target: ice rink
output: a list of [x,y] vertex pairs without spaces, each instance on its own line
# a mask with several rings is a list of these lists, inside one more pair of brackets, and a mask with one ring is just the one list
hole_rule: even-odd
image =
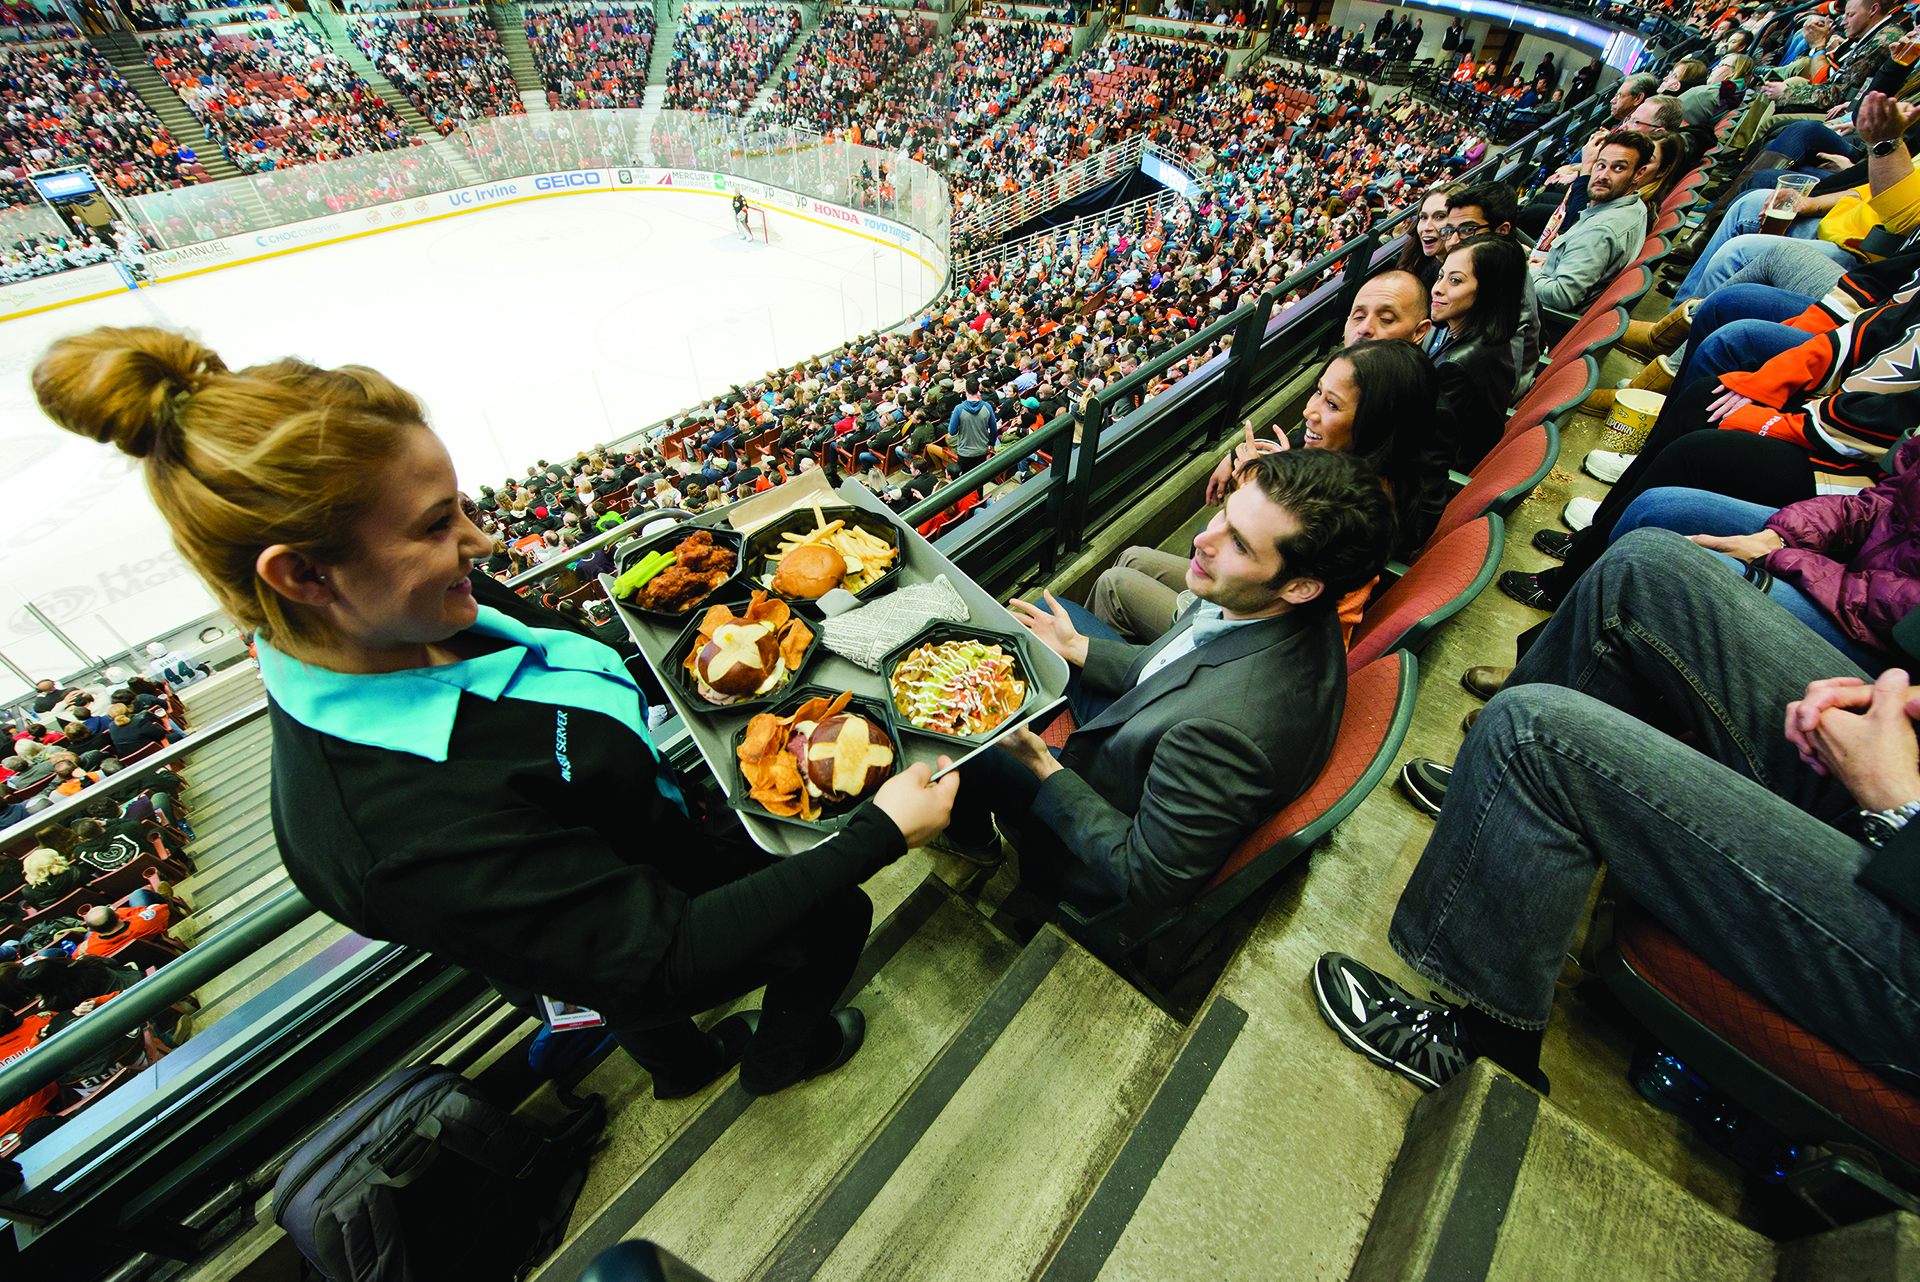
[[[8,554],[0,565],[0,654],[31,674],[61,675],[82,665],[25,607],[30,600],[91,655],[109,653],[212,610],[211,600],[178,561],[133,460],[55,428],[37,409],[28,380],[32,365],[55,337],[101,325],[161,325],[194,331],[233,367],[293,354],[325,366],[356,362],[376,367],[422,398],[468,489],[643,427],[728,387],[906,317],[940,289],[932,269],[896,248],[770,209],[773,244],[743,243],[732,230],[725,198],[696,193],[614,191],[534,200],[249,263],[5,322],[0,331],[0,468],[14,499]],[[0,697],[10,697],[17,681],[0,669]]]

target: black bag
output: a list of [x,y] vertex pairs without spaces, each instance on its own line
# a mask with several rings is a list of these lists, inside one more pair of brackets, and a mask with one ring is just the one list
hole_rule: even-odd
[[426,1064],[396,1071],[349,1106],[295,1153],[275,1183],[272,1215],[314,1267],[332,1282],[415,1282],[456,1277],[469,1282],[522,1278],[559,1243],[586,1175],[586,1160],[605,1121],[598,1098],[549,1136],[485,1100],[465,1078],[444,1068]]

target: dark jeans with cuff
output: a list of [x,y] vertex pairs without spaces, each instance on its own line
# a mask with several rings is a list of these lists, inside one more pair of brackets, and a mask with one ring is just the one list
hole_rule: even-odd
[[[1903,913],[1853,881],[1873,851],[1834,825],[1856,807],[1840,783],[1805,766],[1782,734],[1785,709],[1816,678],[1866,675],[1704,550],[1669,531],[1639,530],[1624,536],[1576,589],[1467,737],[1432,837],[1395,910],[1391,945],[1415,970],[1503,1022],[1529,1029],[1546,1025],[1559,975],[1602,861],[1614,882],[1725,975],[1870,1066],[1914,1089],[1920,1064],[1920,931]],[[1693,747],[1646,724],[1654,715],[1679,719],[1699,740]]]

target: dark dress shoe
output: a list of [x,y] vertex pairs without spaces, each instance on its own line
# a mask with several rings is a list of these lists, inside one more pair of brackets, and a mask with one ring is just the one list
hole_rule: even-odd
[[863,1044],[865,1029],[864,1016],[858,1008],[849,1007],[834,1011],[830,1017],[837,1026],[838,1040],[819,1050],[814,1058],[795,1068],[791,1074],[778,1078],[768,1077],[755,1073],[750,1065],[742,1069],[740,1084],[749,1096],[766,1096],[837,1069],[850,1061]]
[[1469,711],[1464,717],[1461,724],[1463,734],[1469,734],[1484,709],[1475,708]]
[[1543,529],[1536,532],[1531,541],[1533,548],[1553,558],[1565,561],[1575,537],[1572,533],[1551,529]]
[[1444,804],[1452,767],[1423,757],[1409,760],[1399,776],[1399,785],[1402,792],[1416,808],[1433,817],[1438,817]]
[[685,1098],[699,1092],[741,1061],[758,1027],[761,1011],[751,1010],[730,1015],[718,1022],[707,1034],[715,1042],[715,1060],[682,1074],[669,1075],[656,1073],[653,1080],[654,1095],[657,1100],[673,1100]]
[[1468,692],[1483,700],[1489,700],[1502,689],[1506,680],[1512,674],[1513,668],[1488,665],[1481,665],[1466,669],[1461,678],[1461,684]]
[[1560,600],[1546,591],[1539,582],[1541,575],[1511,570],[1499,576],[1497,583],[1501,591],[1516,601],[1533,608],[1551,612],[1557,608]]

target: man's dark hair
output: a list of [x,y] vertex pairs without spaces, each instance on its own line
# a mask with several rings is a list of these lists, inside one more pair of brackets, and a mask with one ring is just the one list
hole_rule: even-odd
[[[1636,169],[1644,166],[1652,159],[1654,152],[1654,143],[1651,137],[1636,130],[1615,129],[1602,140],[1600,150],[1613,146],[1631,150],[1636,154]],[[1670,128],[1664,124],[1659,124],[1660,128]]]
[[1378,576],[1388,560],[1397,536],[1393,505],[1377,475],[1360,457],[1328,449],[1302,449],[1259,455],[1240,471],[1241,482],[1257,484],[1269,499],[1290,513],[1300,529],[1276,543],[1283,567],[1269,586],[1278,587],[1295,578],[1312,578],[1324,584],[1321,594],[1300,609],[1312,612],[1332,611],[1343,596]]
[[980,392],[981,388],[980,380],[978,376],[969,376],[966,381],[965,388],[966,392],[970,394],[976,394]]
[[1518,214],[1519,207],[1517,196],[1513,188],[1501,182],[1488,181],[1470,185],[1449,195],[1447,203],[1449,211],[1470,207],[1478,207],[1482,211],[1488,225],[1486,231],[1494,231],[1504,224],[1511,225]]

